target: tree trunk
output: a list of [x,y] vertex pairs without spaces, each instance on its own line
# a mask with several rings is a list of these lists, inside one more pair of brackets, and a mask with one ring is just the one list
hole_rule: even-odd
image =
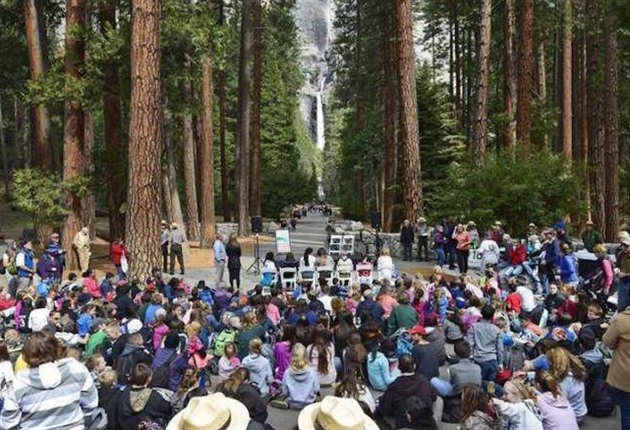
[[606,22],[605,71],[605,104],[606,108],[605,117],[605,134],[606,138],[605,147],[605,182],[606,206],[605,210],[606,218],[605,239],[612,243],[618,234],[619,224],[619,137],[618,124],[619,120],[618,99],[619,80],[618,75],[618,23],[616,15],[612,13],[607,16]]
[[589,161],[588,161],[593,220],[600,229],[605,227],[605,210],[604,197],[605,191],[604,168],[604,137],[602,84],[597,80],[601,71],[599,21],[599,1],[594,1],[587,6],[587,24],[588,34],[587,59],[588,63],[587,70],[587,92]]
[[382,227],[385,232],[392,232],[394,221],[394,209],[396,193],[396,122],[395,118],[396,110],[395,102],[396,98],[396,84],[394,78],[395,74],[393,66],[395,59],[392,52],[392,44],[390,36],[392,32],[392,24],[391,15],[388,13],[383,15],[382,46],[382,62],[385,93],[383,98],[384,106],[384,116],[383,120],[384,128],[385,145],[384,166],[384,183],[383,187],[384,191],[383,206],[383,225]]
[[462,66],[460,40],[461,42],[460,25],[457,6],[458,2],[457,0],[451,0],[451,15],[453,20],[454,44],[454,56],[455,78],[455,107],[458,129],[463,129],[462,91]]
[[572,20],[572,0],[564,0],[564,12],[562,46],[563,46],[562,69],[563,94],[562,113],[562,142],[563,153],[567,160],[572,160],[572,149],[573,143],[572,128],[573,124],[572,91]]
[[479,30],[477,85],[477,99],[476,114],[473,143],[473,156],[477,164],[481,164],[485,155],[488,139],[488,96],[489,74],[489,64],[491,33],[491,22],[492,0],[481,0],[481,18]]
[[29,153],[30,145],[27,144],[25,125],[26,120],[22,103],[17,95],[13,95],[13,132],[14,146],[12,149],[12,157],[14,161],[13,166],[23,168],[29,164]]
[[130,252],[129,276],[143,278],[155,267],[160,265],[160,215],[161,205],[160,196],[161,182],[159,176],[160,170],[162,106],[161,99],[160,70],[160,0],[137,0],[132,3],[131,77],[131,93],[129,139],[129,177],[127,223],[127,240]]
[[[26,36],[29,54],[30,74],[31,81],[37,81],[43,78],[46,73],[46,69],[42,36],[43,33],[42,28],[43,21],[42,12],[42,0],[24,0]],[[33,166],[41,169],[46,172],[52,172],[51,128],[49,110],[44,104],[35,106],[31,110],[31,157]]]
[[[85,13],[83,0],[67,0],[66,8],[65,62],[64,66],[66,79],[64,116],[65,120],[64,129],[64,162],[63,177],[64,181],[75,180],[85,176],[84,167],[85,162],[83,153],[85,132],[84,114],[77,94],[73,93],[76,84],[81,78],[81,70],[85,57],[85,46],[81,35],[85,25]],[[83,214],[83,197],[71,191],[66,194],[65,204],[69,211],[62,233],[62,241],[65,249],[72,250],[72,242],[75,235],[82,228]],[[76,252],[68,252],[66,263],[69,270],[75,270],[79,267]]]
[[165,125],[163,126],[165,161],[162,165],[162,188],[165,205],[166,218],[172,222],[176,223],[181,232],[184,237],[184,241],[182,245],[183,255],[186,260],[189,256],[189,244],[187,239],[186,230],[184,227],[184,219],[180,197],[178,192],[177,181],[177,173],[175,165],[175,149],[172,142],[173,140],[171,129],[172,125],[172,121],[169,114],[165,111],[163,115]]
[[516,128],[515,109],[516,87],[514,55],[515,20],[514,5],[514,0],[506,0],[504,7],[504,51],[503,62],[504,84],[504,109],[505,113],[504,136],[503,138],[505,147],[508,151],[514,151],[516,143]]
[[[186,111],[182,118],[182,138],[183,158],[184,200],[186,228],[185,228],[188,239],[192,241],[200,241],[200,232],[199,211],[197,201],[196,178],[195,149],[195,144],[193,126],[193,119],[191,111]],[[185,79],[182,85],[182,89],[184,100],[187,106],[191,106],[193,101],[192,94],[192,86],[189,79]],[[185,68],[190,72],[190,65],[187,59]]]
[[531,137],[531,124],[530,111],[531,103],[533,63],[533,34],[534,4],[533,0],[523,0],[523,7],[521,21],[521,48],[520,53],[517,107],[517,138],[522,145],[529,148]]
[[261,154],[261,101],[262,79],[262,52],[263,48],[262,13],[261,0],[253,0],[252,20],[254,28],[253,33],[253,75],[251,121],[250,137],[251,141],[251,213],[257,216],[261,216],[261,164],[260,160]]
[[5,198],[9,193],[9,178],[8,155],[4,131],[3,112],[3,106],[2,104],[3,100],[0,93],[0,149],[1,153],[3,174],[4,190]]
[[214,134],[212,118],[213,106],[212,69],[212,40],[208,40],[208,54],[203,58],[202,67],[202,115],[203,135],[201,145],[199,149],[199,157],[202,163],[203,167],[200,172],[200,181],[201,203],[200,211],[201,217],[201,232],[200,247],[211,246],[214,240],[215,232],[215,213],[214,170]]
[[219,104],[219,134],[220,156],[221,184],[221,204],[224,223],[230,221],[230,211],[228,187],[229,187],[229,179],[227,165],[227,153],[226,140],[227,128],[226,109],[225,78],[225,70],[220,70],[218,74],[217,83],[217,93]]
[[96,203],[93,189],[94,185],[94,165],[93,161],[94,143],[94,125],[93,114],[90,112],[85,112],[84,117],[84,140],[83,155],[84,165],[83,170],[86,177],[90,179],[89,190],[86,194],[81,197],[82,201],[82,213],[81,218],[82,226],[87,226],[90,231],[90,237],[95,239],[96,233],[94,220],[96,215]]
[[398,72],[398,85],[400,102],[402,149],[404,153],[402,169],[403,173],[405,218],[414,221],[423,211],[420,156],[419,147],[419,132],[415,67],[415,52],[414,48],[412,0],[400,0],[395,2]]
[[248,235],[249,211],[250,147],[251,92],[252,80],[252,71],[250,54],[252,49],[253,39],[253,26],[251,20],[251,16],[254,0],[242,0],[242,13],[241,30],[238,89],[238,99],[235,154],[236,178],[236,188],[237,194],[236,201],[238,230],[240,235]]
[[[121,102],[119,92],[119,64],[115,61],[110,61],[104,65],[103,92],[103,127],[106,149],[111,168],[107,169],[107,202],[110,240],[125,239],[125,216],[121,209],[126,201],[126,185],[125,176],[126,166],[123,165],[124,157],[121,141]],[[116,12],[118,0],[111,0],[101,3],[100,14],[100,30],[102,35],[106,36],[109,28],[116,29]]]

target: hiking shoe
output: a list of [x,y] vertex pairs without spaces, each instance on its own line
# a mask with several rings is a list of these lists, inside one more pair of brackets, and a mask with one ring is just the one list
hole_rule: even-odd
[[268,404],[272,407],[279,409],[289,409],[289,405],[286,399],[274,399]]

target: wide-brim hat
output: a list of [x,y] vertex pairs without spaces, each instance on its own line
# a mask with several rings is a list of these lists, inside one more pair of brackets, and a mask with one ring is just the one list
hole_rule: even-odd
[[621,231],[618,236],[619,242],[625,245],[630,246],[630,233],[629,233],[626,231]]
[[308,406],[301,411],[298,420],[298,430],[379,430],[378,426],[370,417],[365,414],[356,400],[331,396],[327,396],[320,402]]
[[206,396],[196,397],[192,398],[186,408],[173,417],[166,428],[166,430],[243,430],[247,428],[250,418],[248,410],[246,406],[237,400],[227,397],[221,393],[215,393]]

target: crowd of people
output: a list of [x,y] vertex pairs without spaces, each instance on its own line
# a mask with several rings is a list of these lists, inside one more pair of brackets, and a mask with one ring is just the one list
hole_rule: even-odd
[[[401,274],[361,283],[327,278],[304,280],[298,288],[288,289],[274,281],[244,288],[240,285],[240,248],[234,236],[225,247],[219,235],[214,245],[217,262],[229,265],[230,283],[189,285],[184,278],[165,277],[158,266],[144,279],[127,279],[121,267],[99,279],[88,267],[79,278],[73,273],[64,274],[63,252],[54,236],[37,264],[30,242],[23,241],[3,255],[4,288],[0,301],[2,319],[0,349],[0,428],[5,429],[244,429],[267,429],[270,408],[299,410],[297,429],[438,429],[441,422],[458,423],[462,429],[577,430],[583,421],[608,416],[619,406],[622,430],[630,430],[630,235],[621,229],[613,260],[596,237],[592,249],[600,257],[593,274],[586,277],[566,273],[568,234],[557,227],[546,231],[540,248],[546,265],[537,283],[520,283],[517,269],[526,263],[514,257],[525,244],[509,242],[501,230],[483,239],[461,239],[479,252],[487,269],[482,277],[465,275],[464,257],[455,246],[462,276],[450,277],[442,270],[443,255],[429,276]],[[325,250],[318,255],[304,254],[305,265],[329,265]],[[428,243],[439,241],[442,225],[422,243],[420,257],[428,259]],[[486,239],[508,249],[491,258],[484,253]],[[270,268],[295,261],[287,256],[279,263],[272,253],[263,262]],[[164,225],[171,252],[175,226]],[[121,241],[112,244],[122,257],[127,253]],[[456,226],[455,238],[471,231]],[[353,260],[344,255],[348,268],[354,271]]]

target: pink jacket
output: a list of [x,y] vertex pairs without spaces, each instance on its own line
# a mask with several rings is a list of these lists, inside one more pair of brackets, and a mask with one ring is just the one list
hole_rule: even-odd
[[87,290],[91,297],[96,298],[101,298],[102,296],[100,288],[96,280],[89,277],[85,277],[82,282],[85,287],[87,287]]
[[160,324],[154,328],[153,339],[153,346],[155,351],[156,351],[160,348],[163,338],[168,334],[169,330],[168,326],[165,324]]

